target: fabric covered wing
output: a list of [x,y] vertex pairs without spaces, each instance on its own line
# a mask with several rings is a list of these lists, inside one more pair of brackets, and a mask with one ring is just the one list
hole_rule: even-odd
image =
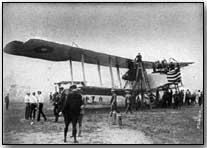
[[[111,66],[115,67],[124,68],[129,68],[132,63],[133,65],[133,60],[131,59],[116,56],[97,52],[85,49],[70,46],[53,42],[37,39],[31,39],[25,42],[26,43],[19,41],[13,41],[7,44],[4,49],[4,52],[10,54],[29,57],[42,59],[54,61],[65,61],[69,60],[76,61],[80,62],[84,57],[84,63],[95,64],[99,64],[103,66],[109,66],[111,63]],[[153,66],[153,62],[149,61],[143,61],[144,67],[147,69],[151,69]],[[181,63],[180,64],[181,67],[187,66],[193,63],[183,63],[185,62]]]
[[100,53],[88,50],[70,46],[56,43],[37,39],[31,39],[24,43],[19,41],[13,41],[7,44],[3,51],[6,53],[16,55],[42,59],[54,61],[64,61],[68,60],[77,61],[81,61],[82,59],[82,54],[84,57],[84,61],[85,63],[94,64],[99,64],[103,66],[109,66],[110,62],[113,67],[118,66],[121,68],[128,68],[128,63],[132,61],[131,59],[124,58],[116,56],[108,55],[109,54]]
[[180,67],[184,67],[194,63],[195,62],[181,62],[179,63]]
[[[84,57],[84,61],[85,63],[94,64],[99,64],[103,66],[109,66],[111,62],[112,67],[128,68],[130,63],[133,63],[133,61],[134,60],[121,57],[111,55],[92,51],[80,48],[70,46],[62,44],[56,43],[38,39],[30,39],[24,43],[19,41],[13,41],[7,44],[4,49],[4,52],[10,54],[29,57],[42,59],[54,61],[64,61],[68,60],[77,61],[81,61],[83,56]],[[146,62],[148,61],[144,62],[145,68],[152,68],[152,62]]]

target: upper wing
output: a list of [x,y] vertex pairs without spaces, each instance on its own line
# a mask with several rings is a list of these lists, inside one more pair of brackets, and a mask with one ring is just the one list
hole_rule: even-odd
[[[103,66],[109,66],[111,63],[111,66],[115,67],[124,68],[129,68],[132,63],[133,65],[133,60],[131,59],[116,56],[97,52],[85,49],[70,46],[62,44],[47,41],[38,39],[30,39],[24,43],[20,41],[13,41],[7,44],[4,49],[4,52],[10,54],[29,57],[42,59],[54,61],[67,61],[65,60],[79,61],[79,63],[82,59],[82,57],[84,57],[84,61],[85,63],[94,64],[99,64]],[[153,62],[147,61],[143,61],[144,65],[146,69],[149,69],[153,67]],[[183,65],[186,66],[191,63],[182,63],[181,68]]]
[[195,62],[181,62],[179,63],[180,67],[184,67],[194,63]]
[[82,54],[84,57],[84,61],[85,63],[94,64],[99,64],[103,66],[109,66],[110,62],[113,67],[119,66],[121,68],[128,68],[128,63],[132,62],[132,60],[130,59],[120,57],[106,54],[80,48],[70,46],[52,42],[36,39],[30,39],[24,43],[19,41],[13,41],[9,43],[5,46],[4,51],[5,52],[9,54],[24,56],[29,57],[42,59],[54,61],[64,61],[68,60],[77,61],[81,61],[82,59]]

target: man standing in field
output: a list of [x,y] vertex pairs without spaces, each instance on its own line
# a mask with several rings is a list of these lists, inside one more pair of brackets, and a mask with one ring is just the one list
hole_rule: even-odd
[[47,119],[43,111],[43,108],[44,98],[41,93],[41,91],[36,92],[38,93],[37,97],[38,103],[39,112],[38,113],[37,121],[40,121],[40,115],[41,113],[43,117],[46,122]]
[[[65,100],[66,94],[67,96],[65,89],[62,87],[60,87],[59,91],[59,95],[58,98],[59,96],[58,103],[58,114],[61,115],[62,114],[61,110],[63,109],[61,107],[63,106],[62,102],[63,104],[62,100]],[[69,93],[68,91],[67,93]]]
[[76,127],[80,114],[82,104],[83,106],[82,97],[78,91],[76,85],[72,85],[70,88],[70,91],[71,89],[72,93],[67,94],[65,100],[61,100],[63,101],[62,105],[63,110],[62,110],[64,118],[65,125],[64,134],[64,142],[66,142],[67,133],[69,124],[72,122],[72,126],[73,130],[72,131],[72,135],[74,138],[74,143],[78,143],[77,139],[76,138],[77,129]]
[[5,97],[6,110],[10,109],[9,108],[9,93],[7,93],[7,95]]
[[114,89],[111,90],[112,94],[112,97],[110,102],[111,106],[111,110],[112,112],[115,111],[117,112],[117,96]]
[[25,106],[26,104],[25,111],[25,119],[28,120],[30,116],[30,109],[31,111],[30,107],[31,109],[30,104],[30,93],[26,93],[25,97],[24,98]]
[[179,98],[180,100],[179,96],[180,97],[177,90],[175,90],[175,94],[173,96],[174,100],[174,104],[173,108],[176,109],[178,109],[179,105]]
[[200,92],[199,97],[199,101],[198,99],[199,106],[201,106],[203,102],[203,92]]
[[62,87],[60,87],[59,92],[55,92],[55,94],[53,96],[53,103],[54,109],[53,110],[55,118],[55,122],[58,122],[59,115],[61,114],[62,107],[63,105],[61,104],[65,101],[61,101],[65,99],[64,96],[65,98],[64,88]]
[[[82,106],[81,104],[80,115],[78,119],[79,130],[78,133],[78,137],[82,137],[82,125],[83,117],[85,113],[85,107],[87,103],[86,98],[87,97],[82,96],[82,94],[82,87],[79,87],[77,88],[78,92],[82,97],[82,104],[83,102]],[[70,136],[73,137],[73,136],[74,135]]]
[[53,100],[52,100],[54,108],[53,107],[53,111],[55,118],[55,122],[58,122],[59,112],[59,108],[58,107],[59,105],[58,104],[60,99],[59,96],[58,92],[55,92],[54,96],[53,94]]
[[185,95],[185,104],[190,105],[190,103],[191,99],[190,101],[191,95],[191,93],[188,88]]
[[125,100],[126,106],[126,115],[129,111],[132,115],[132,97],[129,90],[126,90]]
[[35,95],[35,92],[33,92],[30,98],[31,109],[30,114],[30,119],[35,119],[36,111],[37,103],[37,99]]

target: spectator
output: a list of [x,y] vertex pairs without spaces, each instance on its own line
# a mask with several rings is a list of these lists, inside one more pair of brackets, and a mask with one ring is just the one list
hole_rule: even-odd
[[31,108],[30,103],[30,93],[26,93],[26,96],[24,98],[25,106],[26,104],[25,111],[25,119],[28,120],[30,116],[30,112]]
[[10,109],[9,108],[9,93],[7,93],[7,95],[5,97],[6,110]]

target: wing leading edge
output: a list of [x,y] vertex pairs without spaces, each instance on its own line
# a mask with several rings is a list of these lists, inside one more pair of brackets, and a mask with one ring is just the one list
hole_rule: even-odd
[[[31,39],[25,42],[17,41],[13,41],[7,44],[4,49],[4,52],[9,54],[28,57],[35,58],[43,59],[53,61],[65,61],[69,60],[81,62],[84,56],[84,61],[85,63],[94,64],[98,64],[103,66],[107,66],[111,65],[113,67],[125,68],[129,68],[129,65],[134,62],[133,61],[132,59],[125,58],[107,54],[103,53],[101,53],[89,50],[70,46],[53,42],[37,39]],[[153,62],[147,61],[143,61],[144,65],[146,69],[151,69],[153,66]],[[191,64],[192,63],[187,63],[182,63],[181,67]]]
[[85,63],[94,64],[99,64],[103,66],[109,66],[111,62],[111,66],[116,67],[124,68],[128,68],[128,63],[132,62],[132,60],[130,59],[120,57],[106,54],[92,51],[90,50],[74,47],[62,44],[36,39],[30,39],[24,43],[19,41],[13,41],[7,44],[4,49],[4,52],[10,54],[35,58],[43,59],[53,61],[68,61],[66,60],[78,61],[78,62],[82,61],[82,54],[84,57],[84,61]]

